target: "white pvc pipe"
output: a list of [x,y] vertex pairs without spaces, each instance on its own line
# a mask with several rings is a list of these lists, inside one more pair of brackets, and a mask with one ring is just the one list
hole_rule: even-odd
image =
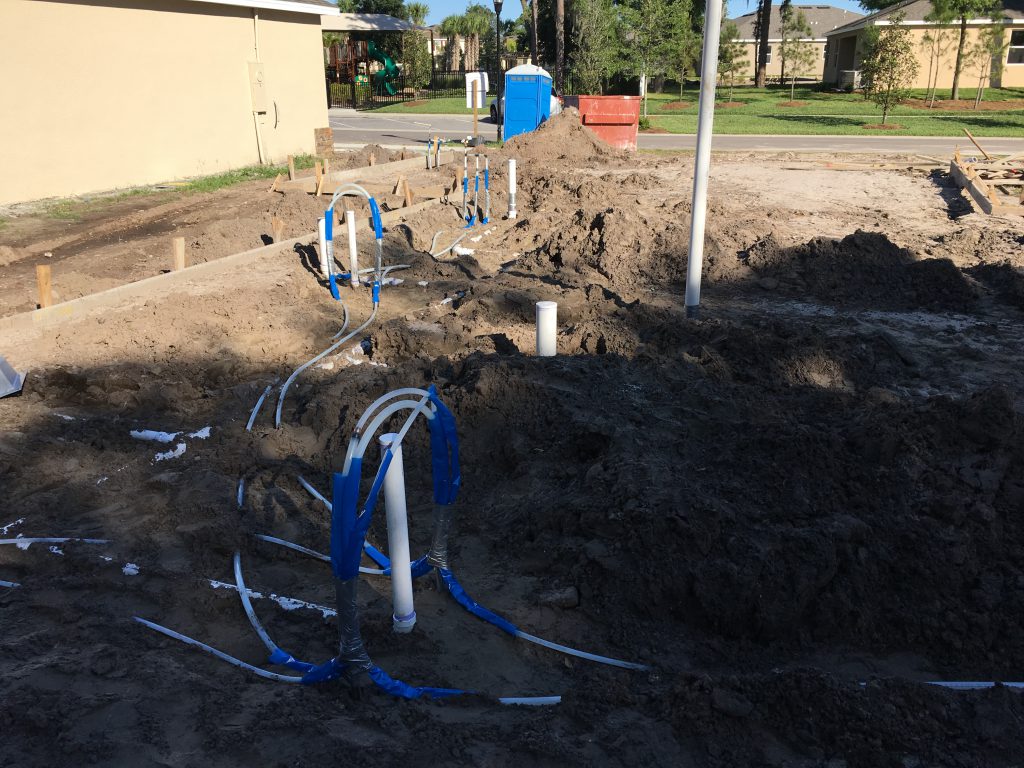
[[346,210],[346,221],[348,237],[350,276],[350,282],[353,288],[359,286],[359,273],[356,234],[356,220],[354,210]]
[[515,219],[517,215],[516,206],[516,190],[517,186],[516,167],[516,159],[508,159],[508,166],[509,188],[509,200],[508,219]]
[[557,352],[557,303],[552,301],[538,301],[536,305],[536,356],[555,356]]
[[695,318],[699,317],[699,308],[705,231],[709,169],[710,165],[720,33],[722,17],[722,3],[718,0],[706,0],[697,139],[691,217],[691,224],[686,283],[685,302],[687,317]]
[[[409,633],[416,623],[416,614],[414,609],[410,551],[405,490],[403,454],[401,444],[392,449],[392,459],[385,475],[383,484],[388,534],[388,555],[391,561],[391,580],[393,604],[393,628],[396,633]],[[388,433],[379,437],[380,446],[385,450],[398,440],[398,434]]]
[[320,260],[320,269],[322,274],[325,278],[330,276],[329,256],[326,235],[326,222],[325,217],[320,217],[318,221],[319,250]]

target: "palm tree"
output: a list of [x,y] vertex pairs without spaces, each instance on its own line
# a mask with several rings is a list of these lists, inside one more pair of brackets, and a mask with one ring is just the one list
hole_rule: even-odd
[[483,6],[478,4],[468,5],[464,18],[465,23],[464,31],[468,38],[466,70],[476,70],[480,68],[480,61],[481,37],[489,33],[492,27],[492,18],[494,14]]
[[405,3],[405,13],[408,20],[413,23],[419,26],[424,26],[426,17],[429,12],[429,8],[426,4],[419,2],[413,2],[409,3]]
[[536,67],[539,63],[538,40],[538,0],[530,0],[532,17],[531,34],[531,63]]
[[556,0],[555,30],[556,36],[555,88],[557,93],[560,95],[564,93],[565,51],[564,48],[564,21],[565,15],[564,0]]
[[439,32],[447,38],[445,48],[446,69],[452,70],[457,69],[459,48],[459,39],[464,30],[464,17],[460,15],[450,15],[442,20],[439,26]]

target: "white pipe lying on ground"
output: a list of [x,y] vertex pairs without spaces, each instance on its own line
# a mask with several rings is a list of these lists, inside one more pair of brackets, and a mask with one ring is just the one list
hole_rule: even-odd
[[23,537],[22,538],[6,539],[0,539],[0,545],[16,545],[23,549],[27,549],[32,544],[57,544],[71,542],[79,542],[89,544],[108,544],[110,540],[69,537],[37,537],[35,538]]
[[405,490],[403,452],[401,446],[390,448],[398,439],[398,434],[388,433],[378,437],[383,450],[392,449],[392,459],[384,477],[383,485],[388,535],[388,555],[391,561],[391,579],[393,606],[393,628],[396,633],[402,634],[410,632],[416,623],[416,614],[414,609],[413,590],[410,560],[411,556],[408,532],[407,508]]
[[17,588],[22,586],[18,583],[0,580],[0,587]]
[[517,184],[516,171],[516,159],[508,159],[508,165],[509,187],[509,200],[508,219],[515,219],[517,215],[516,206],[516,188]]
[[552,301],[538,301],[536,305],[536,356],[555,356],[557,352],[557,303]]
[[353,288],[359,286],[359,272],[356,233],[356,219],[354,210],[348,209],[345,216],[347,228],[349,253],[350,282]]

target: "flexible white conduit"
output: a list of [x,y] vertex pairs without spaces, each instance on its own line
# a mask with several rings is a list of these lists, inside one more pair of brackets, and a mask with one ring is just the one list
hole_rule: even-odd
[[371,314],[367,320],[355,330],[334,343],[325,350],[296,369],[285,382],[280,392],[275,413],[275,428],[280,426],[282,409],[287,392],[291,385],[301,373],[328,355],[361,332],[371,324],[375,318],[378,310],[378,304],[375,303]]
[[26,546],[37,543],[42,544],[58,544],[70,542],[77,542],[89,544],[109,544],[110,540],[70,537],[39,537],[35,538],[21,537],[23,538],[5,539],[0,539],[0,545],[21,545]]
[[22,586],[18,583],[0,580],[0,587],[17,588]]

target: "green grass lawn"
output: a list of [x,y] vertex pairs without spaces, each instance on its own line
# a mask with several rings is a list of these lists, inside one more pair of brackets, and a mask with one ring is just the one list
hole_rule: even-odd
[[[761,89],[743,87],[733,90],[733,100],[744,105],[716,110],[715,131],[722,134],[861,135],[905,135],[940,136],[961,135],[964,127],[979,136],[1024,136],[1024,110],[1018,108],[984,111],[936,109],[928,110],[901,105],[891,112],[888,122],[903,126],[897,130],[864,129],[863,124],[878,124],[882,113],[860,94],[832,93],[803,85],[795,89],[795,100],[808,103],[795,107],[783,107],[778,104],[790,101],[790,88],[776,87]],[[686,89],[681,99],[678,93],[649,94],[648,112],[652,119],[652,127],[675,133],[695,133],[698,92],[694,89]],[[464,97],[431,99],[413,105],[398,103],[379,108],[374,112],[416,114],[472,114],[465,107]],[[1024,100],[1024,88],[986,89],[983,100],[988,103]],[[961,94],[964,99],[974,99],[975,90],[967,88]],[[720,102],[728,98],[728,89],[718,88]],[[688,105],[681,108],[671,108],[671,104],[681,101]],[[918,90],[913,97],[924,99],[926,92]],[[939,97],[948,96],[948,92],[940,92]]]

